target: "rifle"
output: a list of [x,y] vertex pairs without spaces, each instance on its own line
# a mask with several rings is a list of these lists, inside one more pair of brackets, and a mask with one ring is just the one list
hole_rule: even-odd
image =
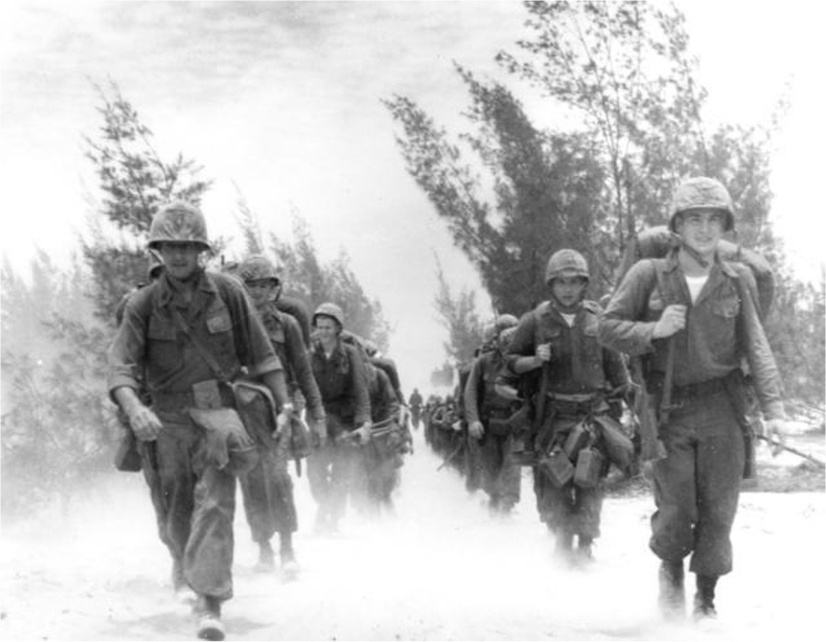
[[815,464],[820,468],[826,468],[826,463],[819,459],[811,455],[802,452],[781,442],[776,441],[764,435],[756,435],[758,439],[762,440],[770,444],[774,448],[779,448],[797,455]]
[[439,471],[452,461],[459,453],[463,449],[461,448],[465,445],[464,441],[460,440],[456,447],[443,461],[437,469]]

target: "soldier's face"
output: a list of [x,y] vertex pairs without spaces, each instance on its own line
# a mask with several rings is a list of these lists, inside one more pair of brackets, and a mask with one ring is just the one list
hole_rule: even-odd
[[708,255],[714,252],[722,236],[725,223],[725,214],[717,210],[704,208],[685,211],[678,216],[675,222],[675,230],[682,237],[683,242],[701,255]]
[[202,250],[198,244],[187,242],[165,242],[160,245],[160,251],[164,264],[166,272],[172,277],[178,280],[184,281],[189,279],[195,273],[199,266],[198,258]]
[[261,306],[274,298],[274,294],[276,287],[275,283],[270,279],[259,279],[246,282],[246,286],[251,298],[256,306]]
[[566,276],[562,276],[554,279],[552,283],[552,292],[557,301],[565,308],[572,308],[578,305],[581,300],[586,284],[586,280],[578,276]]
[[319,338],[323,344],[329,344],[335,341],[339,332],[339,327],[335,320],[328,317],[320,316],[316,319],[316,328]]

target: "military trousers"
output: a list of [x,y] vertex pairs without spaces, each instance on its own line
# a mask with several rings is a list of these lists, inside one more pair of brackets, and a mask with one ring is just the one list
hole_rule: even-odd
[[313,450],[307,460],[307,472],[311,493],[318,506],[319,512],[335,524],[345,514],[348,496],[358,501],[363,501],[366,494],[366,480],[362,449],[358,445],[331,441],[326,444]]
[[150,488],[160,538],[170,551],[174,563],[182,568],[184,580],[197,594],[212,596],[221,600],[229,599],[233,594],[232,569],[234,546],[233,527],[236,485],[235,476],[206,462],[206,446],[204,431],[193,423],[183,411],[175,412],[156,412],[164,427],[155,441],[140,443],[145,477]]
[[654,464],[653,470],[656,510],[651,519],[652,534],[649,547],[660,559],[676,562],[691,554],[690,570],[698,574],[717,576],[730,572],[732,568],[732,548],[730,536],[738,504],[740,484],[744,466],[744,443],[741,429],[726,391],[720,391],[684,401],[680,406],[671,411],[668,423],[658,430],[668,455]]
[[[561,487],[556,486],[536,465],[532,470],[537,509],[541,519],[554,533],[574,535],[595,539],[600,536],[601,513],[604,494],[602,486],[587,489],[578,487],[570,481]],[[582,418],[553,417],[551,444],[563,442],[570,431]]]
[[257,464],[246,474],[239,478],[246,518],[250,528],[253,541],[260,543],[269,541],[275,533],[291,533],[297,531],[297,513],[294,498],[294,490],[293,481],[289,473],[289,446],[286,439],[280,439],[271,447],[259,447],[260,456]]
[[521,467],[514,458],[513,445],[513,438],[511,434],[502,435],[492,434],[486,426],[484,436],[479,441],[469,437],[469,443],[475,450],[474,456],[478,457],[479,475],[479,482],[482,489],[496,506],[511,507],[517,504],[520,498],[521,476]]

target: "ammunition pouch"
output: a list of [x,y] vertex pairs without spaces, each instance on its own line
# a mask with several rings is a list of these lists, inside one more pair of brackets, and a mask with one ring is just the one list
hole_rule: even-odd
[[576,465],[573,477],[573,483],[577,486],[584,489],[592,489],[598,486],[601,478],[605,461],[604,457],[598,449],[593,447],[590,447],[580,450],[577,456]]
[[127,424],[121,432],[114,458],[114,465],[117,470],[123,472],[140,472],[142,469],[142,458],[138,450],[137,439],[134,433]]
[[629,471],[634,459],[634,446],[632,440],[623,432],[620,423],[608,415],[599,415],[593,418],[601,437],[601,441],[608,459],[612,463],[623,472]]
[[256,443],[248,434],[237,411],[232,408],[204,409],[199,408],[189,408],[188,413],[193,422],[206,432],[205,443],[206,463],[234,475],[244,475],[258,463],[259,455]]

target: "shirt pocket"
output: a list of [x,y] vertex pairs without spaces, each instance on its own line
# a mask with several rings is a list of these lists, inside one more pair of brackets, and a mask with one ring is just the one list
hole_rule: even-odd
[[736,324],[740,309],[740,301],[736,294],[732,294],[710,301],[709,309],[709,331],[706,335],[712,352],[719,358],[723,358],[727,355],[733,354],[735,350]]
[[182,357],[180,344],[177,329],[171,320],[158,315],[154,314],[150,317],[147,333],[147,357],[150,364],[163,371],[171,371],[179,366]]
[[227,307],[223,305],[214,305],[208,309],[205,320],[209,344],[224,368],[228,368],[237,363],[237,359],[232,332],[233,328],[232,318]]

